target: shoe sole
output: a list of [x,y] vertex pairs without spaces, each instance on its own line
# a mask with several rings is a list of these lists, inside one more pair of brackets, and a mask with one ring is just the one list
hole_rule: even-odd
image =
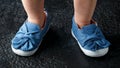
[[20,56],[30,56],[34,54],[38,49],[39,47],[31,51],[25,51],[13,48],[13,46],[11,44],[12,51],[16,54]]
[[72,35],[76,40],[80,48],[86,56],[93,57],[101,57],[107,54],[109,50],[109,47],[101,49],[94,51],[88,50],[82,47],[78,40],[75,36],[72,30],[71,31]]

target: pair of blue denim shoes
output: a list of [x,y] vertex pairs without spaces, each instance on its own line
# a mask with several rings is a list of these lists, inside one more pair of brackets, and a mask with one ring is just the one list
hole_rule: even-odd
[[[73,36],[77,41],[79,45],[79,46],[85,55],[92,57],[98,57],[103,56],[108,53],[110,43],[108,43],[110,42],[106,40],[102,33],[100,29],[96,24],[97,23],[93,23],[89,25],[85,26],[80,29],[76,23],[75,24],[74,18],[73,16],[72,23],[72,27],[71,31]],[[41,28],[36,24],[33,23],[26,20],[22,26],[21,26],[19,30],[16,34],[14,38],[13,37],[11,47],[13,52],[18,55],[23,56],[30,56],[34,54],[36,52],[40,45],[42,41],[44,36],[47,32],[49,28],[49,21],[50,20],[46,19],[45,25],[43,29],[39,29]],[[48,15],[46,13],[46,15],[48,19]]]

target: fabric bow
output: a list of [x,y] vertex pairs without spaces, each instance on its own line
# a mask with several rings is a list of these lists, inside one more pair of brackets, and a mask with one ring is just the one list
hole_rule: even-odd
[[97,28],[95,24],[89,26],[92,26],[90,27],[88,26],[83,28],[79,34],[80,34],[80,39],[78,39],[80,42],[82,47],[87,48],[85,49],[89,49],[95,51],[99,49],[105,48],[109,46],[110,44],[105,38],[100,29],[98,27]]
[[21,49],[25,51],[33,50],[34,49],[39,45],[41,37],[40,39],[40,31],[39,26],[36,25],[31,23],[24,23],[23,25],[19,30],[16,35],[13,39],[12,41],[13,47],[17,49]]

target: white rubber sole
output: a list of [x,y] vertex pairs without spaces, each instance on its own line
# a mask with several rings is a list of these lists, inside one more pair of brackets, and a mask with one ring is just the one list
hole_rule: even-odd
[[34,54],[38,49],[38,48],[35,49],[31,51],[25,51],[13,48],[13,46],[11,44],[12,51],[16,54],[20,56],[30,56]]
[[80,43],[79,43],[72,30],[71,31],[71,32],[73,36],[77,41],[77,42],[79,45],[79,46],[85,55],[91,57],[99,57],[103,56],[107,54],[109,50],[109,47],[102,49],[101,49],[94,51],[88,50],[82,47]]

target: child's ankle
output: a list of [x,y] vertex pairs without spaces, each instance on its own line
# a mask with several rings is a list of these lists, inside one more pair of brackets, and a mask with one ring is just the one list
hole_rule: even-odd
[[36,24],[40,26],[40,28],[43,28],[45,23],[46,14],[45,13],[41,13],[41,14],[40,18],[33,17],[33,18],[28,17],[28,21],[29,21]]
[[90,24],[92,23],[90,21],[86,23],[87,22],[78,21],[80,22],[75,21],[79,28],[81,28]]
[[91,24],[91,21],[79,21],[75,20],[75,21],[79,28],[81,28],[87,25]]

